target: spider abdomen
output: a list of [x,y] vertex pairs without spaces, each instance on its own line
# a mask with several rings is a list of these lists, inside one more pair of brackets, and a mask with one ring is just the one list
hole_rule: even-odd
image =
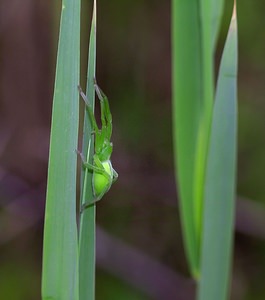
[[105,174],[95,171],[94,170],[93,177],[93,188],[95,197],[99,200],[110,188],[112,184],[113,178],[113,170],[110,159],[106,161],[101,162],[103,169],[104,167],[105,173]]

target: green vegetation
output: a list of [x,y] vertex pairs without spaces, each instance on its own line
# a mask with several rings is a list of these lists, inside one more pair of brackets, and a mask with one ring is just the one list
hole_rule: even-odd
[[[192,1],[172,0],[172,62],[173,78],[172,83],[173,97],[173,136],[176,178],[179,191],[181,222],[185,249],[190,271],[197,284],[197,300],[226,300],[229,294],[235,208],[237,145],[237,21],[235,5],[223,52],[215,88],[214,61],[225,1],[203,0]],[[96,258],[95,248],[96,232],[96,206],[94,202],[101,199],[118,177],[110,162],[112,123],[108,100],[95,83],[96,71],[96,21],[97,17],[96,0],[94,0],[88,51],[88,62],[85,92],[78,88],[80,81],[80,0],[62,0],[62,7],[54,93],[45,219],[42,284],[42,300],[95,300],[95,286]],[[84,110],[81,157],[80,196],[78,217],[76,208],[78,135],[79,117],[79,92],[85,101]],[[94,114],[95,100],[95,89],[98,95],[101,111],[102,132],[98,129]],[[142,110],[130,103],[126,118],[135,111],[141,117]],[[133,91],[125,94],[125,101],[132,101],[140,95]],[[144,298],[143,294],[131,291],[133,299]],[[135,123],[134,130],[135,137],[143,128]],[[119,288],[121,296],[127,293],[127,289]],[[129,219],[130,211],[125,209],[125,219]],[[111,281],[116,282],[115,275]],[[119,92],[123,94],[123,86]],[[137,144],[134,137],[132,143]]]
[[77,86],[79,82],[80,46],[80,0],[62,0],[62,6],[60,32],[58,48],[56,74],[54,92],[49,162],[47,192],[45,217],[44,240],[42,286],[42,297],[44,300],[53,299],[79,299],[78,292],[78,239],[76,217],[76,175],[77,157],[75,151],[77,147],[78,135],[79,101]]
[[234,224],[237,128],[237,41],[236,8],[235,8],[221,62],[214,102],[213,97],[214,82],[213,65],[217,35],[222,14],[223,1],[182,1],[174,0],[173,5],[173,107],[175,156],[178,184],[180,191],[180,208],[184,241],[191,272],[199,284],[198,300],[217,299],[224,300],[228,296]]
[[[79,110],[79,95],[78,91],[80,67],[80,1],[64,0],[62,4],[60,31],[53,105],[53,117],[51,133],[50,149],[49,172],[47,190],[45,221],[44,248],[42,287],[42,299],[94,299],[95,295],[95,207],[91,205],[80,217],[80,234],[78,242],[76,211],[76,172]],[[94,107],[94,86],[96,51],[96,3],[95,1],[91,30],[89,50],[89,59],[87,83],[88,96],[91,102],[92,107]],[[80,207],[89,199],[93,199],[92,186],[92,174],[84,169],[81,176],[81,196]],[[84,123],[83,150],[89,160],[94,150],[93,143],[92,130],[87,112],[85,112]]]

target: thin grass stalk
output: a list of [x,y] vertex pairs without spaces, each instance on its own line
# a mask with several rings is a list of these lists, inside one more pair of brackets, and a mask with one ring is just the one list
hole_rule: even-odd
[[235,199],[236,156],[237,122],[237,30],[236,7],[234,5],[234,10],[221,62],[218,78],[211,133],[205,185],[205,201],[203,221],[203,232],[201,266],[201,276],[199,284],[198,300],[223,300],[228,299],[229,289],[229,284],[233,238]]
[[198,240],[197,242],[198,248],[197,247],[198,256],[200,256],[200,248],[202,229],[203,200],[204,198],[204,186],[209,139],[211,120],[212,116],[213,94],[214,87],[213,84],[213,56],[214,52],[212,40],[212,30],[211,25],[212,19],[211,0],[199,0],[200,28],[201,50],[201,61],[202,67],[201,78],[202,76],[201,85],[202,95],[200,103],[200,118],[197,135],[197,143],[195,152],[194,183],[193,195],[194,199],[194,219],[196,236]]
[[202,46],[201,42],[200,19],[200,9],[198,1],[192,1],[172,0],[172,16],[173,64],[172,84],[173,92],[173,137],[175,152],[175,166],[180,202],[180,212],[185,248],[191,272],[195,278],[199,271],[199,249],[198,238],[195,226],[195,217],[196,213],[194,199],[194,179],[197,138],[197,134],[200,120],[200,109],[202,94],[202,65],[201,52]]
[[215,50],[219,31],[222,18],[223,14],[224,4],[224,0],[211,0],[211,26],[210,26],[212,33],[211,32],[212,44],[212,48],[214,52]]
[[76,216],[76,165],[77,159],[75,151],[77,147],[78,133],[78,119],[79,111],[77,86],[79,82],[80,32],[80,0],[62,0],[62,7],[56,71],[53,104],[52,121],[50,143],[50,149],[45,217],[43,259],[42,288],[42,299],[47,300],[49,299],[78,300],[78,246]]
[[[79,257],[79,268],[80,300],[91,300],[95,299],[95,230],[96,206],[93,205],[86,208],[80,215],[80,228]],[[89,48],[86,93],[94,111],[95,94],[94,89],[94,81],[96,69],[96,1],[94,1],[94,6],[93,10],[90,35]],[[82,153],[85,153],[86,160],[93,164],[92,160],[94,152],[94,137],[92,133],[93,129],[91,126],[91,122],[87,111],[85,108],[84,117],[83,136]],[[87,169],[82,169],[81,178],[81,191],[80,208],[87,201],[93,201],[94,199],[92,184],[92,172]]]

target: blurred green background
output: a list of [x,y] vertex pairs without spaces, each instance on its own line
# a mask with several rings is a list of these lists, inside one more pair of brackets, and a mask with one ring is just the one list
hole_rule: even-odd
[[[181,236],[174,176],[171,134],[171,84],[170,1],[146,0],[98,0],[98,30],[97,77],[99,85],[109,97],[113,118],[114,131],[113,136],[114,149],[112,162],[119,175],[119,179],[97,207],[98,232],[97,237],[97,300],[116,299],[150,299],[185,300],[194,299],[194,283],[189,278]],[[0,5],[0,299],[21,300],[40,299],[43,223],[50,126],[60,7],[61,1],[33,0],[1,0]],[[239,119],[238,195],[232,293],[231,299],[258,300],[265,298],[264,280],[265,276],[265,188],[264,180],[265,162],[265,83],[265,61],[264,18],[265,2],[241,0],[238,4],[239,44]],[[87,44],[92,0],[82,3],[82,87],[85,81]],[[217,69],[231,14],[232,1],[227,2],[216,58]]]

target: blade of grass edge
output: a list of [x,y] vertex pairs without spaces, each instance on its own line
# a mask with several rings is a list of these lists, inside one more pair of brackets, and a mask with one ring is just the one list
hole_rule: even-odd
[[199,6],[198,1],[192,1],[172,0],[172,40],[173,44],[172,53],[172,77],[173,101],[172,105],[173,119],[173,135],[175,162],[175,169],[179,194],[179,201],[180,213],[184,243],[186,253],[191,273],[195,276],[198,272],[198,267],[199,263],[197,238],[195,234],[193,185],[194,175],[195,153],[199,121],[201,94],[201,67],[201,52],[194,49],[201,49],[199,18]]
[[[92,205],[83,212],[80,217],[80,230],[79,253],[79,286],[80,300],[91,300],[95,299],[95,230],[96,206]],[[94,0],[94,5],[93,9],[89,44],[88,67],[86,93],[94,111],[95,94],[94,89],[94,80],[96,68],[96,1]],[[83,139],[83,145],[82,152],[86,154],[86,160],[93,164],[94,142],[94,138],[92,132],[93,131],[87,110],[85,108],[84,116]],[[80,205],[87,201],[92,201],[94,200],[92,185],[92,173],[86,169],[82,169],[81,180],[81,194]]]
[[[213,96],[213,56],[214,50],[212,46],[212,38],[211,23],[212,17],[211,4],[211,0],[199,0],[200,7],[201,47],[202,73],[201,75],[202,79],[202,95],[200,105],[200,120],[198,128],[195,160],[193,189],[194,205],[194,219],[196,236],[198,240],[197,244],[198,246],[197,252],[199,258],[200,254],[202,227],[203,195],[204,191],[203,188],[205,179],[207,156],[208,151],[210,130],[212,114]],[[200,270],[200,263],[199,265],[199,269],[196,280],[199,276]]]
[[54,94],[51,132],[48,176],[45,217],[43,257],[42,288],[42,299],[53,299],[78,300],[78,249],[76,215],[76,167],[77,159],[75,151],[77,147],[78,133],[78,119],[79,111],[77,86],[79,82],[80,32],[80,0],[63,0],[62,5],[61,18]]
[[[200,123],[198,127],[198,135],[195,160],[194,183],[194,219],[196,236],[198,240],[198,247],[197,252],[200,257],[202,229],[202,219],[204,203],[204,186],[209,145],[209,141],[211,125],[213,104],[214,85],[213,80],[213,60],[215,49],[215,42],[219,29],[220,21],[223,11],[223,0],[200,0],[200,17],[202,53],[201,59],[202,61],[202,94],[200,118]],[[198,273],[198,278],[199,276],[200,270]]]
[[215,47],[217,40],[218,35],[220,27],[221,20],[223,15],[224,4],[224,0],[211,0],[211,23],[212,35],[211,33],[212,39],[212,48],[215,49]]
[[199,282],[198,297],[199,300],[224,300],[228,298],[230,268],[232,251],[235,197],[236,157],[237,115],[237,31],[236,6],[234,6],[234,10],[221,62],[217,85],[216,98],[214,107],[212,127],[210,140],[205,187],[205,201],[203,221],[203,232],[201,266],[201,277]]

